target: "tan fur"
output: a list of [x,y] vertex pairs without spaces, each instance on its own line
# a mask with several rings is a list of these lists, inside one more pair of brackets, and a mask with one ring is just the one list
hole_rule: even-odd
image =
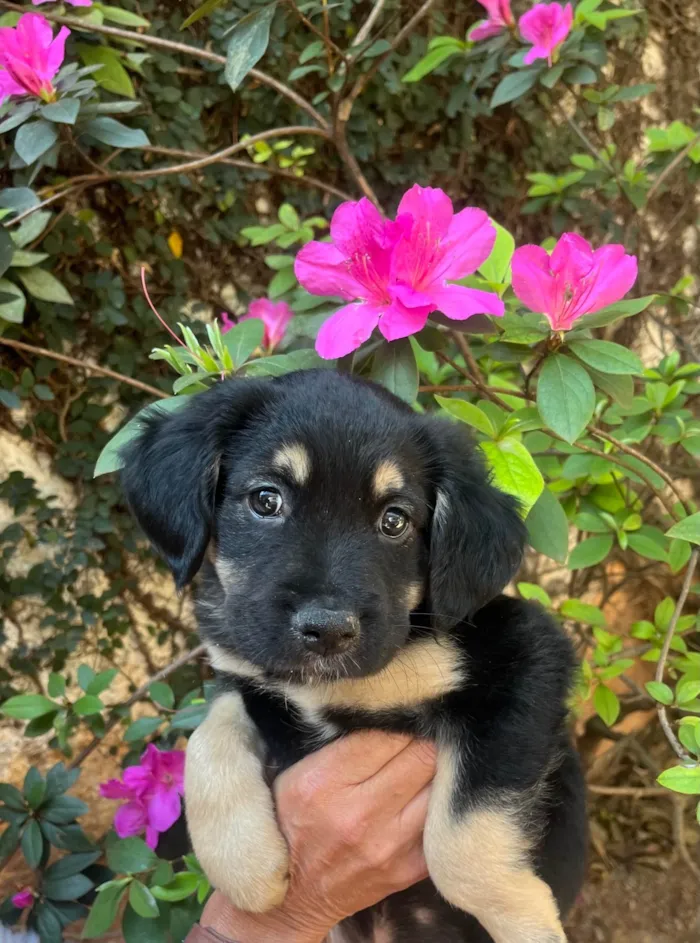
[[239,592],[243,592],[247,581],[247,577],[244,571],[237,567],[232,563],[217,556],[213,561],[213,565],[218,578],[225,592],[228,593],[234,591]]
[[239,693],[225,693],[214,700],[207,717],[191,737],[187,747],[185,775],[186,816],[194,851],[212,885],[219,889],[239,908],[253,912],[264,912],[282,903],[288,887],[288,849],[277,823],[272,795],[264,780],[262,764],[258,754],[259,739]]
[[386,460],[379,463],[374,475],[372,485],[373,493],[377,499],[381,499],[403,487],[404,483],[404,477],[397,464],[392,460]]
[[373,934],[372,943],[393,943],[395,936],[393,929],[389,921],[383,914],[375,912],[373,920]]
[[435,913],[426,907],[417,907],[414,913],[414,915],[416,922],[423,926],[432,926],[435,922]]
[[282,446],[275,454],[272,461],[273,467],[289,473],[296,484],[303,486],[309,480],[311,473],[311,459],[308,451],[305,446],[299,443]]
[[409,585],[406,591],[406,605],[409,612],[410,612],[417,608],[423,598],[424,592],[423,583],[417,582]]
[[481,806],[456,816],[452,813],[452,799],[457,768],[454,752],[446,747],[439,751],[437,774],[433,783],[424,839],[425,854],[431,877],[440,892],[451,904],[475,915],[498,943],[566,943],[552,891],[532,870],[529,858],[529,845],[514,808]]

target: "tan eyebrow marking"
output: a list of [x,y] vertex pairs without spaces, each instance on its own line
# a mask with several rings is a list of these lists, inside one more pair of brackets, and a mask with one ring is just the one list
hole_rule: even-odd
[[418,607],[423,598],[424,592],[424,585],[420,582],[419,582],[409,584],[406,590],[406,604],[409,611],[412,611]]
[[310,477],[311,471],[311,460],[307,448],[299,442],[283,446],[274,454],[272,462],[273,466],[279,470],[288,472],[298,485],[304,485]]
[[398,490],[404,486],[404,476],[395,461],[391,460],[383,460],[377,467],[373,478],[372,487],[376,498],[381,499],[391,492]]

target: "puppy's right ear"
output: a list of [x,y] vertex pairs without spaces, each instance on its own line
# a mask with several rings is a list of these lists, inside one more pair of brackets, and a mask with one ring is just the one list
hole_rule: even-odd
[[200,568],[210,538],[220,460],[223,448],[255,411],[267,403],[274,392],[268,382],[256,380],[233,380],[220,383],[208,391],[196,395],[177,412],[167,412],[155,404],[144,419],[142,432],[122,450],[123,465],[121,481],[129,507],[146,535],[172,571],[179,589],[187,584]]

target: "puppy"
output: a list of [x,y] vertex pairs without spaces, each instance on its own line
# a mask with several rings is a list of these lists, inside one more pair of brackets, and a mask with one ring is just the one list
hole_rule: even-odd
[[176,413],[155,412],[124,453],[123,487],[134,514],[182,588],[197,576],[197,618],[218,678],[218,691],[206,719],[189,741],[186,769],[186,811],[193,847],[211,882],[241,908],[260,913],[281,903],[288,884],[288,851],[276,821],[269,778],[330,740],[362,727],[405,732],[437,742],[438,762],[423,841],[431,879],[343,923],[333,939],[373,939],[373,927],[396,943],[562,943],[562,920],[582,882],[586,840],[584,789],[578,762],[567,735],[565,704],[572,678],[573,650],[558,626],[536,605],[499,595],[519,567],[526,533],[514,500],[494,488],[464,426],[417,414],[382,388],[356,378],[321,370],[289,374],[273,380],[230,380],[202,393]]

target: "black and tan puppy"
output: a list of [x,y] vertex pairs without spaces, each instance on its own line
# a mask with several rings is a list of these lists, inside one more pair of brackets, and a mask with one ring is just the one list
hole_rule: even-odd
[[220,685],[208,717],[192,737],[187,752],[186,809],[193,846],[210,880],[242,908],[261,912],[280,903],[287,887],[288,851],[278,828],[269,783],[272,776],[331,739],[361,727],[403,731],[436,741],[439,752],[424,840],[431,879],[342,924],[339,940],[371,939],[375,918],[394,943],[561,943],[561,917],[574,900],[582,878],[585,843],[584,789],[576,757],[567,737],[565,703],[572,676],[572,651],[560,629],[538,606],[499,595],[519,566],[526,533],[513,500],[493,487],[464,427],[418,415],[378,386],[327,371],[308,371],[271,380],[225,381],[172,415],[157,414],[126,450],[123,482],[130,507],[182,587],[197,575],[197,615]]

